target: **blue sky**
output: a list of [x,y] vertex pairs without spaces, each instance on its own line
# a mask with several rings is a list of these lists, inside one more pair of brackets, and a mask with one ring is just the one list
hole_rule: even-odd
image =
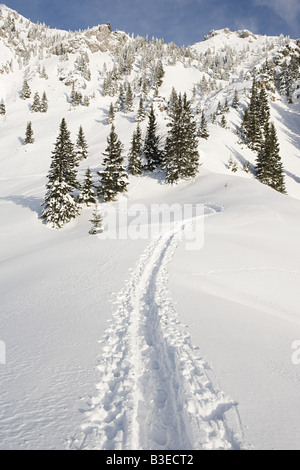
[[300,0],[25,0],[4,0],[3,3],[35,22],[40,21],[52,27],[69,30],[84,29],[100,24],[110,22],[113,30],[119,29],[131,34],[145,36],[163,38],[168,42],[174,41],[178,46],[191,44],[201,41],[210,30],[228,27],[232,30],[236,30],[245,28],[259,34],[275,35],[284,34],[296,38],[300,38]]

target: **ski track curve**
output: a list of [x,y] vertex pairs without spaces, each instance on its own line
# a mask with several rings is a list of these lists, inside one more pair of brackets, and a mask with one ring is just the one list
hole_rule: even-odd
[[[80,437],[72,438],[68,443],[68,448],[86,450],[112,450],[241,449],[243,445],[243,431],[236,403],[222,392],[209,364],[199,357],[198,350],[192,346],[191,339],[186,329],[180,322],[173,306],[167,286],[168,276],[168,267],[183,236],[184,229],[190,221],[186,221],[172,231],[158,234],[152,239],[138,261],[125,288],[119,294],[116,301],[117,307],[113,318],[102,340],[101,361],[98,366],[99,379],[96,396],[92,399]],[[206,206],[210,215],[223,210],[219,205]]]

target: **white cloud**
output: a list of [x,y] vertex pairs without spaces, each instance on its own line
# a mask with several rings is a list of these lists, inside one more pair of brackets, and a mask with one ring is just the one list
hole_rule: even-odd
[[298,17],[300,13],[300,4],[299,0],[254,0],[254,4],[267,7],[271,9],[287,23],[292,29],[297,28],[298,22]]

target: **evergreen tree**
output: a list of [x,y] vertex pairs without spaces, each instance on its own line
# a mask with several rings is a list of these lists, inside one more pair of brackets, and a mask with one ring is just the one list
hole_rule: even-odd
[[256,80],[254,78],[252,85],[250,103],[248,107],[245,112],[246,116],[244,114],[243,127],[243,132],[247,145],[253,150],[259,151],[262,140],[262,136],[264,124],[260,124],[260,117],[263,113],[263,107],[266,103],[260,104],[260,98],[258,92],[258,88]]
[[111,125],[114,121],[115,117],[115,112],[114,108],[113,103],[111,103],[109,109],[107,121],[107,123]]
[[156,135],[157,127],[156,119],[154,111],[153,104],[152,103],[148,119],[148,123],[143,152],[147,162],[145,169],[149,171],[153,171],[162,165],[163,161],[162,151],[159,148],[159,137]]
[[196,124],[192,116],[190,104],[187,100],[185,93],[182,99],[181,94],[178,97],[176,109],[174,110],[171,124],[169,129],[165,147],[165,161],[166,179],[169,184],[173,184],[182,178],[190,178],[195,176],[199,167],[198,141],[196,133]]
[[89,107],[90,103],[90,100],[88,96],[84,96],[84,98],[82,104],[83,106],[88,107]]
[[117,106],[119,111],[124,111],[125,107],[125,97],[124,88],[122,84],[122,82],[119,86],[119,94],[117,102]]
[[173,117],[173,113],[175,113],[178,103],[178,96],[176,91],[174,87],[173,86],[172,91],[169,99],[168,108],[168,113],[171,118]]
[[45,66],[44,66],[41,73],[40,72],[40,77],[46,79],[47,81],[48,77],[48,76],[46,72]]
[[226,97],[225,102],[223,108],[223,113],[229,113],[230,110],[229,109],[228,101]]
[[30,88],[26,79],[24,79],[23,86],[20,95],[21,99],[25,100],[31,97],[31,92]]
[[87,158],[88,156],[88,148],[85,136],[83,130],[82,126],[80,126],[79,131],[77,136],[76,147],[76,152],[77,162],[78,162]]
[[281,161],[280,152],[276,129],[273,123],[269,124],[265,124],[265,132],[264,141],[258,154],[256,169],[256,178],[263,183],[282,193],[286,193],[283,166]]
[[60,228],[78,215],[79,208],[74,196],[72,193],[75,188],[79,188],[76,179],[75,160],[74,147],[70,139],[70,134],[67,128],[65,119],[63,119],[60,125],[60,132],[56,142],[54,151],[52,153],[52,162],[48,176],[47,191],[43,205],[42,219],[51,224],[53,228]]
[[82,100],[83,97],[81,93],[76,91],[75,88],[75,84],[73,81],[72,86],[72,91],[70,97],[71,104],[75,107],[75,106],[79,106],[81,104]]
[[225,115],[223,113],[221,120],[221,126],[222,128],[226,128],[227,127],[227,123]]
[[0,105],[0,115],[5,115],[6,113],[6,108],[3,100],[2,98]]
[[142,173],[142,163],[141,159],[142,151],[142,137],[141,130],[139,125],[138,123],[136,130],[133,134],[131,145],[131,148],[129,153],[129,157],[128,172],[133,175],[141,175]]
[[29,144],[33,144],[35,140],[34,140],[33,136],[32,123],[30,122],[27,123],[26,134],[24,142],[25,145]]
[[218,101],[216,112],[216,115],[222,115],[223,113],[223,109],[220,101]]
[[243,166],[243,171],[247,173],[251,172],[250,171],[250,163],[248,160]]
[[232,102],[232,106],[234,109],[238,109],[240,104],[238,93],[236,89],[235,90],[234,97]]
[[79,197],[79,202],[85,204],[89,207],[89,204],[95,204],[97,203],[96,194],[95,196],[94,186],[92,178],[92,174],[90,168],[88,168],[85,174],[85,178],[81,187],[81,191]]
[[266,124],[269,122],[270,116],[270,108],[268,103],[268,99],[266,91],[264,87],[262,87],[260,92],[259,95],[258,102],[257,117],[259,124],[262,129],[264,129]]
[[126,91],[124,107],[124,111],[127,113],[129,113],[133,111],[133,94],[132,89],[130,83],[128,83]]
[[140,98],[138,111],[137,112],[137,116],[136,121],[139,123],[143,121],[146,117],[146,113],[144,107],[144,103],[142,98]]
[[40,106],[40,110],[42,113],[46,113],[48,110],[48,100],[45,92],[43,92],[42,98]]
[[163,67],[162,61],[160,60],[159,59],[155,67],[154,71],[153,88],[157,89],[161,86],[163,82],[163,78],[165,74]]
[[98,206],[98,204],[96,204],[95,209],[93,213],[93,217],[90,221],[93,225],[90,231],[89,230],[89,234],[94,235],[98,234],[103,232],[103,228],[102,226],[103,220],[102,216],[99,211]]
[[107,147],[104,154],[103,152],[105,169],[101,172],[98,173],[100,177],[100,183],[101,185],[98,191],[98,195],[102,197],[104,202],[107,202],[115,200],[118,194],[126,192],[128,183],[128,176],[123,166],[123,161],[122,152],[123,146],[119,139],[115,131],[115,126],[112,125],[110,134],[107,139]]
[[32,104],[31,108],[31,112],[40,112],[41,106],[39,93],[37,91],[34,96],[33,104]]
[[209,134],[207,126],[207,120],[206,122],[204,111],[202,111],[201,118],[200,128],[198,132],[198,136],[207,140],[209,136]]

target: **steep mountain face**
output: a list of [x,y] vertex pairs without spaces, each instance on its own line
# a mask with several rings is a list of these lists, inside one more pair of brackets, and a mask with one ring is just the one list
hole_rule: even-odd
[[[54,119],[57,129],[60,117],[69,117],[80,126],[84,114],[85,126],[88,134],[100,136],[97,142],[90,138],[90,144],[103,148],[106,138],[104,125],[109,107],[112,102],[117,113],[117,121],[121,123],[128,117],[128,130],[131,135],[134,129],[130,122],[135,120],[142,98],[144,113],[148,113],[152,102],[158,115],[162,144],[165,138],[170,117],[169,106],[172,89],[187,94],[192,103],[193,112],[199,127],[203,114],[209,125],[211,137],[208,141],[201,140],[199,149],[202,154],[202,163],[209,168],[221,172],[227,171],[227,162],[233,155],[241,165],[254,165],[256,156],[245,147],[236,144],[244,111],[249,102],[251,84],[254,77],[267,89],[272,117],[279,133],[283,163],[286,171],[288,192],[298,198],[298,176],[299,172],[298,153],[299,104],[300,99],[299,44],[287,37],[270,37],[256,35],[246,30],[232,32],[228,29],[210,32],[203,41],[187,48],[178,48],[174,43],[166,44],[161,40],[138,37],[133,38],[122,32],[112,30],[110,24],[97,26],[85,31],[69,32],[51,29],[44,24],[35,24],[1,4],[0,11],[0,98],[6,113],[2,123],[3,138],[12,139],[15,132],[20,136],[27,121],[38,118],[31,113],[33,94],[46,92],[50,110],[43,118],[53,129]],[[24,104],[19,96],[25,78],[31,90],[31,97]],[[51,142],[44,136],[36,142],[36,147],[46,145],[50,154]],[[6,145],[2,157],[6,163],[11,156],[12,147]],[[239,107],[231,108],[235,94],[239,102]],[[231,152],[225,139],[234,140]],[[126,151],[130,142],[126,135],[124,143]],[[14,112],[18,117],[12,121],[14,130],[10,129]],[[36,122],[35,131],[39,132],[40,123]],[[95,119],[94,113],[97,109],[101,110]],[[126,104],[127,91],[131,102]],[[145,120],[141,126],[145,133]],[[215,145],[209,145],[213,137]],[[12,151],[22,151],[21,147]],[[89,115],[85,108],[89,106]]]

